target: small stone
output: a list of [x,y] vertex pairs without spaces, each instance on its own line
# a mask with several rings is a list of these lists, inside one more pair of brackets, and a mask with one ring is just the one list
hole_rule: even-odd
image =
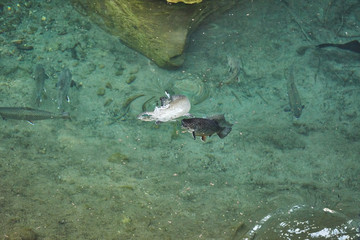
[[137,68],[132,69],[128,72],[132,75],[138,73],[139,69],[138,66]]
[[109,82],[107,82],[105,86],[107,88],[111,90],[112,88],[112,84]]
[[128,79],[126,81],[127,84],[131,84],[132,82],[136,80],[136,75],[130,75]]
[[105,94],[105,88],[101,87],[99,89],[98,87],[97,94],[99,96],[104,96]]
[[123,75],[123,71],[125,70],[121,69],[118,69],[115,73],[116,76],[120,76]]
[[108,98],[104,103],[104,107],[106,107],[110,105],[113,101],[113,99],[112,98]]

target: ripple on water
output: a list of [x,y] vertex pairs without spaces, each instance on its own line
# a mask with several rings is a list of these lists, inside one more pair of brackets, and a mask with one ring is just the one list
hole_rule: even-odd
[[244,234],[243,238],[248,239],[254,239],[255,235],[257,239],[336,239],[347,240],[358,239],[360,235],[359,229],[360,219],[351,219],[339,212],[328,208],[318,209],[304,205],[296,205],[287,210],[282,210],[266,215],[263,219],[259,220],[253,228]]
[[189,99],[192,105],[196,105],[201,103],[206,100],[209,96],[209,90],[208,88],[202,80],[198,78],[187,78],[189,79],[178,80],[174,82],[174,91],[178,94],[186,95]]

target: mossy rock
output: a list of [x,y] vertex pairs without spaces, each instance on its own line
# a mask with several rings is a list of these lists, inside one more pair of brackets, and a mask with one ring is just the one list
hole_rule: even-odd
[[75,7],[82,13],[88,16],[101,27],[114,35],[119,36],[122,41],[127,45],[143,54],[147,57],[155,62],[158,66],[166,68],[176,68],[181,66],[184,61],[184,51],[188,37],[205,18],[216,11],[217,12],[230,8],[236,0],[220,0],[206,1],[196,4],[169,4],[164,0],[72,0]]
[[168,3],[177,3],[182,2],[186,4],[194,4],[202,2],[202,0],[167,0]]

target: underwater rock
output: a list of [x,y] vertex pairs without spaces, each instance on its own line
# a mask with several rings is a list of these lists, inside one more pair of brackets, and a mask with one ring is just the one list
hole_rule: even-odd
[[168,3],[177,3],[182,2],[186,4],[193,4],[202,2],[202,0],[167,0]]
[[108,100],[107,98],[103,105],[105,107],[109,106],[113,101],[113,99],[112,98],[108,98]]
[[97,94],[99,96],[104,96],[106,91],[105,92],[105,88],[101,87],[99,89],[98,87]]
[[71,0],[78,11],[88,16],[101,27],[114,35],[119,36],[122,41],[130,47],[138,51],[155,62],[158,66],[166,68],[176,68],[181,66],[184,61],[184,51],[188,37],[206,17],[215,12],[219,12],[230,8],[236,2],[233,0],[227,0],[207,1],[197,4],[167,4],[166,1],[152,0]]
[[126,81],[127,84],[130,84],[136,80],[136,75],[130,75]]

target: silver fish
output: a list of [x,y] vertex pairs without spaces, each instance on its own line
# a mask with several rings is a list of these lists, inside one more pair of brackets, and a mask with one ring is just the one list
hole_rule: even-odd
[[26,120],[30,122],[34,120],[54,119],[59,118],[69,119],[70,117],[68,113],[64,112],[60,114],[31,108],[25,107],[0,107],[0,116],[4,119]]
[[59,74],[57,86],[58,90],[58,109],[63,110],[63,101],[65,100],[68,102],[70,102],[70,97],[69,99],[68,93],[72,79],[72,75],[69,69],[67,68],[66,68]]
[[189,112],[191,108],[191,105],[189,100],[186,96],[182,95],[175,95],[171,96],[167,93],[166,92],[167,97],[162,97],[161,100],[161,106],[159,107],[155,107],[154,111],[152,112],[144,112],[138,115],[137,119],[144,121],[155,121],[156,123],[172,121],[180,117],[185,116],[189,116]]
[[201,136],[201,138],[204,142],[206,140],[206,136],[211,136],[216,133],[220,138],[224,138],[225,137],[231,132],[232,128],[232,124],[228,123],[225,119],[223,114],[221,115],[214,116],[207,118],[194,118],[184,119],[180,122],[182,122],[182,128],[187,129],[193,136],[195,141],[196,137],[197,136]]
[[[287,90],[289,101],[290,108],[293,114],[296,118],[299,118],[301,116],[302,112],[302,110],[304,107],[301,103],[301,99],[294,81],[293,65],[288,71],[287,84]],[[285,78],[286,76],[286,71],[285,73]]]
[[36,87],[35,91],[36,95],[36,99],[35,101],[37,106],[39,106],[42,101],[42,97],[44,92],[46,92],[45,87],[44,89],[45,81],[48,77],[45,72],[43,65],[39,64],[37,64],[35,68],[34,75],[34,79],[36,83]]

